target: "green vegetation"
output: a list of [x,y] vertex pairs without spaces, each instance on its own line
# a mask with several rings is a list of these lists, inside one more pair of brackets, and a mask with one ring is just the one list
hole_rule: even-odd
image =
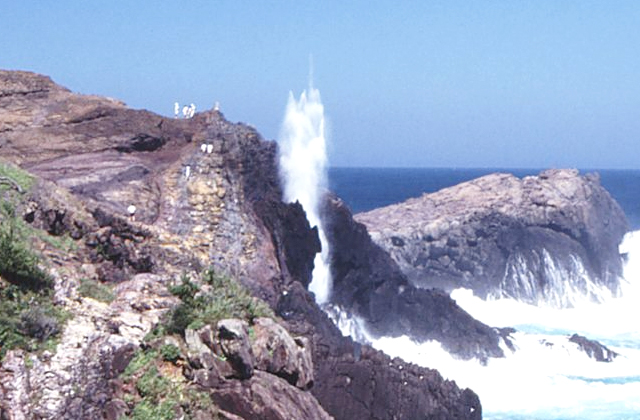
[[53,346],[54,340],[61,330],[61,325],[68,319],[69,314],[52,304],[52,279],[40,266],[40,257],[31,250],[29,245],[30,237],[26,235],[27,230],[21,227],[22,221],[17,218],[12,203],[3,200],[0,209],[0,359],[4,357],[7,351],[16,348],[22,348],[28,351],[42,350]]
[[27,172],[22,170],[15,166],[4,163],[0,163],[0,193],[3,193],[11,189],[15,189],[17,192],[22,193],[31,189],[35,183],[35,178]]
[[116,298],[111,288],[107,285],[94,280],[83,278],[80,280],[80,284],[78,288],[78,292],[82,297],[86,297],[94,299],[101,302],[110,303]]
[[164,322],[152,330],[144,339],[144,348],[137,352],[121,376],[130,389],[134,389],[133,395],[126,395],[125,399],[130,409],[127,419],[132,420],[191,418],[199,411],[203,411],[210,418],[217,418],[217,409],[206,392],[195,390],[183,376],[181,366],[185,358],[181,353],[180,347],[170,343],[162,338],[169,334],[183,335],[186,328],[197,328],[207,324],[216,325],[219,320],[227,318],[239,318],[251,321],[258,317],[276,317],[265,302],[253,297],[242,285],[227,276],[217,274],[210,268],[193,281],[189,276],[183,275],[178,283],[170,288],[171,293],[180,298],[180,303],[168,313]]
[[180,349],[176,346],[172,344],[164,344],[160,349],[160,353],[162,356],[163,360],[168,361],[174,363],[180,358]]
[[15,215],[15,210],[12,204],[3,200],[0,210],[0,216],[2,219],[0,226],[0,276],[23,289],[38,290],[52,286],[50,276],[39,267],[40,258],[29,248],[29,238],[26,236],[25,229],[21,228],[21,221]]
[[30,190],[35,184],[35,178],[26,172],[8,164],[0,163],[0,350],[0,359],[4,358],[8,350],[19,348],[29,351],[50,350],[54,348],[63,324],[69,319],[69,313],[53,304],[53,279],[43,268],[40,256],[33,251],[32,243],[35,236],[41,238],[50,236],[45,233],[30,227],[16,214],[16,208],[22,199],[22,195]]
[[210,286],[209,290],[205,292],[185,274],[182,278],[181,283],[170,288],[170,291],[181,299],[180,303],[170,314],[166,329],[168,333],[183,334],[185,329],[190,328],[196,329],[207,324],[216,325],[219,320],[227,318],[239,318],[251,321],[258,317],[274,317],[273,313],[266,303],[252,296],[241,284],[225,275],[216,274],[213,269],[208,269],[202,274],[201,282]]
[[148,366],[157,356],[157,352],[152,349],[148,350],[140,350],[136,352],[136,353],[126,368],[123,373],[124,378],[130,378],[135,374],[139,372],[144,368]]
[[177,374],[165,373],[173,371],[167,367],[175,366],[163,359],[170,346],[180,350],[174,345],[164,345],[160,351],[150,348],[138,351],[123,374],[123,380],[135,389],[134,395],[126,395],[126,400],[130,408],[130,414],[123,419],[136,420],[148,420],[165,419],[170,420],[179,417],[190,420],[197,411],[202,410],[214,416],[217,411],[215,406],[207,393],[189,388],[179,368],[175,367]]
[[0,279],[0,359],[4,358],[7,351],[16,348],[20,348],[30,351],[39,351],[49,349],[55,346],[57,337],[63,324],[68,320],[69,314],[51,303],[51,290],[42,290],[38,292],[23,289]]

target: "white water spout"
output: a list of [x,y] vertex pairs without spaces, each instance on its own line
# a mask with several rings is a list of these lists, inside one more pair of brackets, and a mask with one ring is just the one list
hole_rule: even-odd
[[331,289],[331,278],[329,264],[330,251],[320,215],[320,203],[327,184],[327,159],[324,109],[320,97],[320,92],[311,85],[308,91],[304,91],[298,100],[290,93],[279,141],[280,159],[279,157],[280,175],[284,185],[284,200],[288,202],[298,201],[304,207],[310,226],[317,226],[322,249],[321,253],[317,254],[314,263],[313,277],[309,288],[315,295],[317,303],[322,304],[328,302]]

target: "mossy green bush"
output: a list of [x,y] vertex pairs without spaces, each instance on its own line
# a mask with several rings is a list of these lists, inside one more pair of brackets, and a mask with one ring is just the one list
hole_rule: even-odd
[[163,359],[163,360],[175,363],[179,359],[181,355],[180,348],[172,344],[165,344],[160,347],[160,353]]
[[29,240],[23,229],[20,228],[20,222],[15,215],[15,210],[12,204],[3,200],[0,211],[0,276],[6,280],[14,284],[23,289],[36,290],[50,287],[52,283],[50,276],[39,266],[40,258],[30,249]]
[[0,360],[5,356],[7,351],[17,348],[21,348],[28,351],[37,351],[53,348],[64,323],[69,319],[69,313],[53,304],[50,290],[33,291],[24,289],[0,279]]
[[205,292],[186,275],[182,277],[181,283],[170,288],[171,292],[180,298],[181,302],[170,313],[165,329],[170,333],[183,334],[186,328],[196,328],[208,324],[215,325],[219,320],[229,318],[237,318],[244,319],[250,322],[259,317],[274,317],[273,313],[266,303],[259,299],[252,296],[241,284],[227,276],[218,274],[213,269],[208,269],[202,275],[200,283],[210,285],[209,289]]
[[122,379],[127,384],[127,388],[135,390],[132,394],[128,394],[124,397],[129,407],[129,414],[122,418],[130,420],[148,420],[165,419],[170,420],[176,418],[192,419],[197,411],[202,411],[209,414],[212,418],[216,418],[217,408],[207,393],[190,387],[183,376],[169,377],[163,374],[162,365],[166,365],[165,354],[167,345],[159,350],[149,347],[138,351],[123,373]]
[[94,299],[103,302],[107,303],[111,303],[115,298],[113,290],[107,285],[94,280],[84,278],[80,279],[80,284],[78,288],[78,292],[82,297],[86,297]]

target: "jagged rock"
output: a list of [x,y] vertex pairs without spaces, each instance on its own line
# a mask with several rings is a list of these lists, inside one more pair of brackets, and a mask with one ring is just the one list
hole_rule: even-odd
[[253,325],[254,337],[251,347],[256,360],[256,369],[263,370],[281,377],[301,389],[309,389],[313,383],[313,365],[310,344],[306,338],[302,337],[293,339],[285,329],[270,318],[258,318]]
[[589,339],[583,336],[577,334],[573,334],[569,339],[569,341],[578,345],[580,349],[584,351],[588,356],[594,359],[599,362],[612,362],[614,358],[619,354],[611,350],[597,341]]
[[477,395],[468,389],[462,390],[451,381],[444,380],[437,371],[401,362],[367,346],[356,343],[349,337],[342,336],[330,319],[313,301],[313,296],[299,284],[294,284],[288,293],[279,300],[278,313],[287,321],[290,331],[312,338],[314,353],[314,384],[311,391],[328,413],[336,418],[345,419],[375,418],[386,419],[481,419],[482,411]]
[[469,288],[481,296],[507,296],[534,303],[542,301],[559,306],[571,306],[571,296],[582,295],[597,300],[601,288],[617,293],[622,266],[617,247],[628,228],[625,216],[620,207],[600,185],[597,175],[580,176],[576,170],[547,170],[538,175],[520,179],[508,174],[493,174],[398,204],[357,215],[356,220],[366,225],[375,241],[389,253],[413,284],[423,288],[436,287],[449,291],[459,287]]
[[248,333],[248,326],[246,322],[238,319],[226,319],[218,322],[217,329],[217,337],[219,341],[222,352],[228,359],[240,379],[245,379],[253,376],[253,368],[255,364],[255,358],[252,351]]
[[200,335],[199,331],[192,329],[187,328],[184,333],[184,340],[187,345],[188,357],[196,363],[201,364],[195,360],[198,360],[201,356],[201,355],[209,353],[211,354],[214,352],[208,347],[210,346],[205,345]]

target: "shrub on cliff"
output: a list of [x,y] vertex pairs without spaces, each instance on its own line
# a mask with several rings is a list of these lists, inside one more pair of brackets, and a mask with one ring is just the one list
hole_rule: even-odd
[[68,317],[68,313],[53,304],[50,290],[43,290],[36,292],[22,289],[1,279],[0,282],[0,360],[4,357],[7,351],[17,348],[33,351],[51,347],[60,332],[62,325]]
[[146,348],[138,351],[121,376],[122,381],[131,392],[124,397],[128,404],[128,415],[124,416],[122,420],[170,420],[176,418],[217,418],[217,408],[207,393],[189,386],[181,374],[181,369],[165,359],[165,355],[152,348]]
[[20,202],[21,194],[33,186],[33,178],[25,172],[0,163],[0,192],[2,201],[0,205],[0,359],[4,358],[7,351],[16,348],[32,351],[48,347],[61,330],[61,326],[67,317],[67,313],[52,303],[52,280],[49,274],[40,267],[41,259],[31,248],[31,243],[34,233],[33,229],[28,228],[23,221],[16,216],[15,206]]
[[0,214],[2,221],[0,224],[0,276],[12,283],[24,289],[38,290],[51,286],[51,280],[48,274],[39,267],[39,257],[29,248],[26,236],[23,229],[20,229],[20,223],[15,215],[15,210],[12,204],[3,200]]
[[212,269],[208,269],[201,276],[201,286],[195,283],[186,275],[182,276],[181,283],[170,288],[171,292],[180,298],[181,302],[171,311],[167,325],[167,332],[172,333],[183,334],[186,328],[197,328],[206,324],[216,325],[219,320],[229,318],[240,318],[250,321],[259,317],[274,317],[273,313],[266,303],[252,296],[241,284],[227,276],[218,274]]

